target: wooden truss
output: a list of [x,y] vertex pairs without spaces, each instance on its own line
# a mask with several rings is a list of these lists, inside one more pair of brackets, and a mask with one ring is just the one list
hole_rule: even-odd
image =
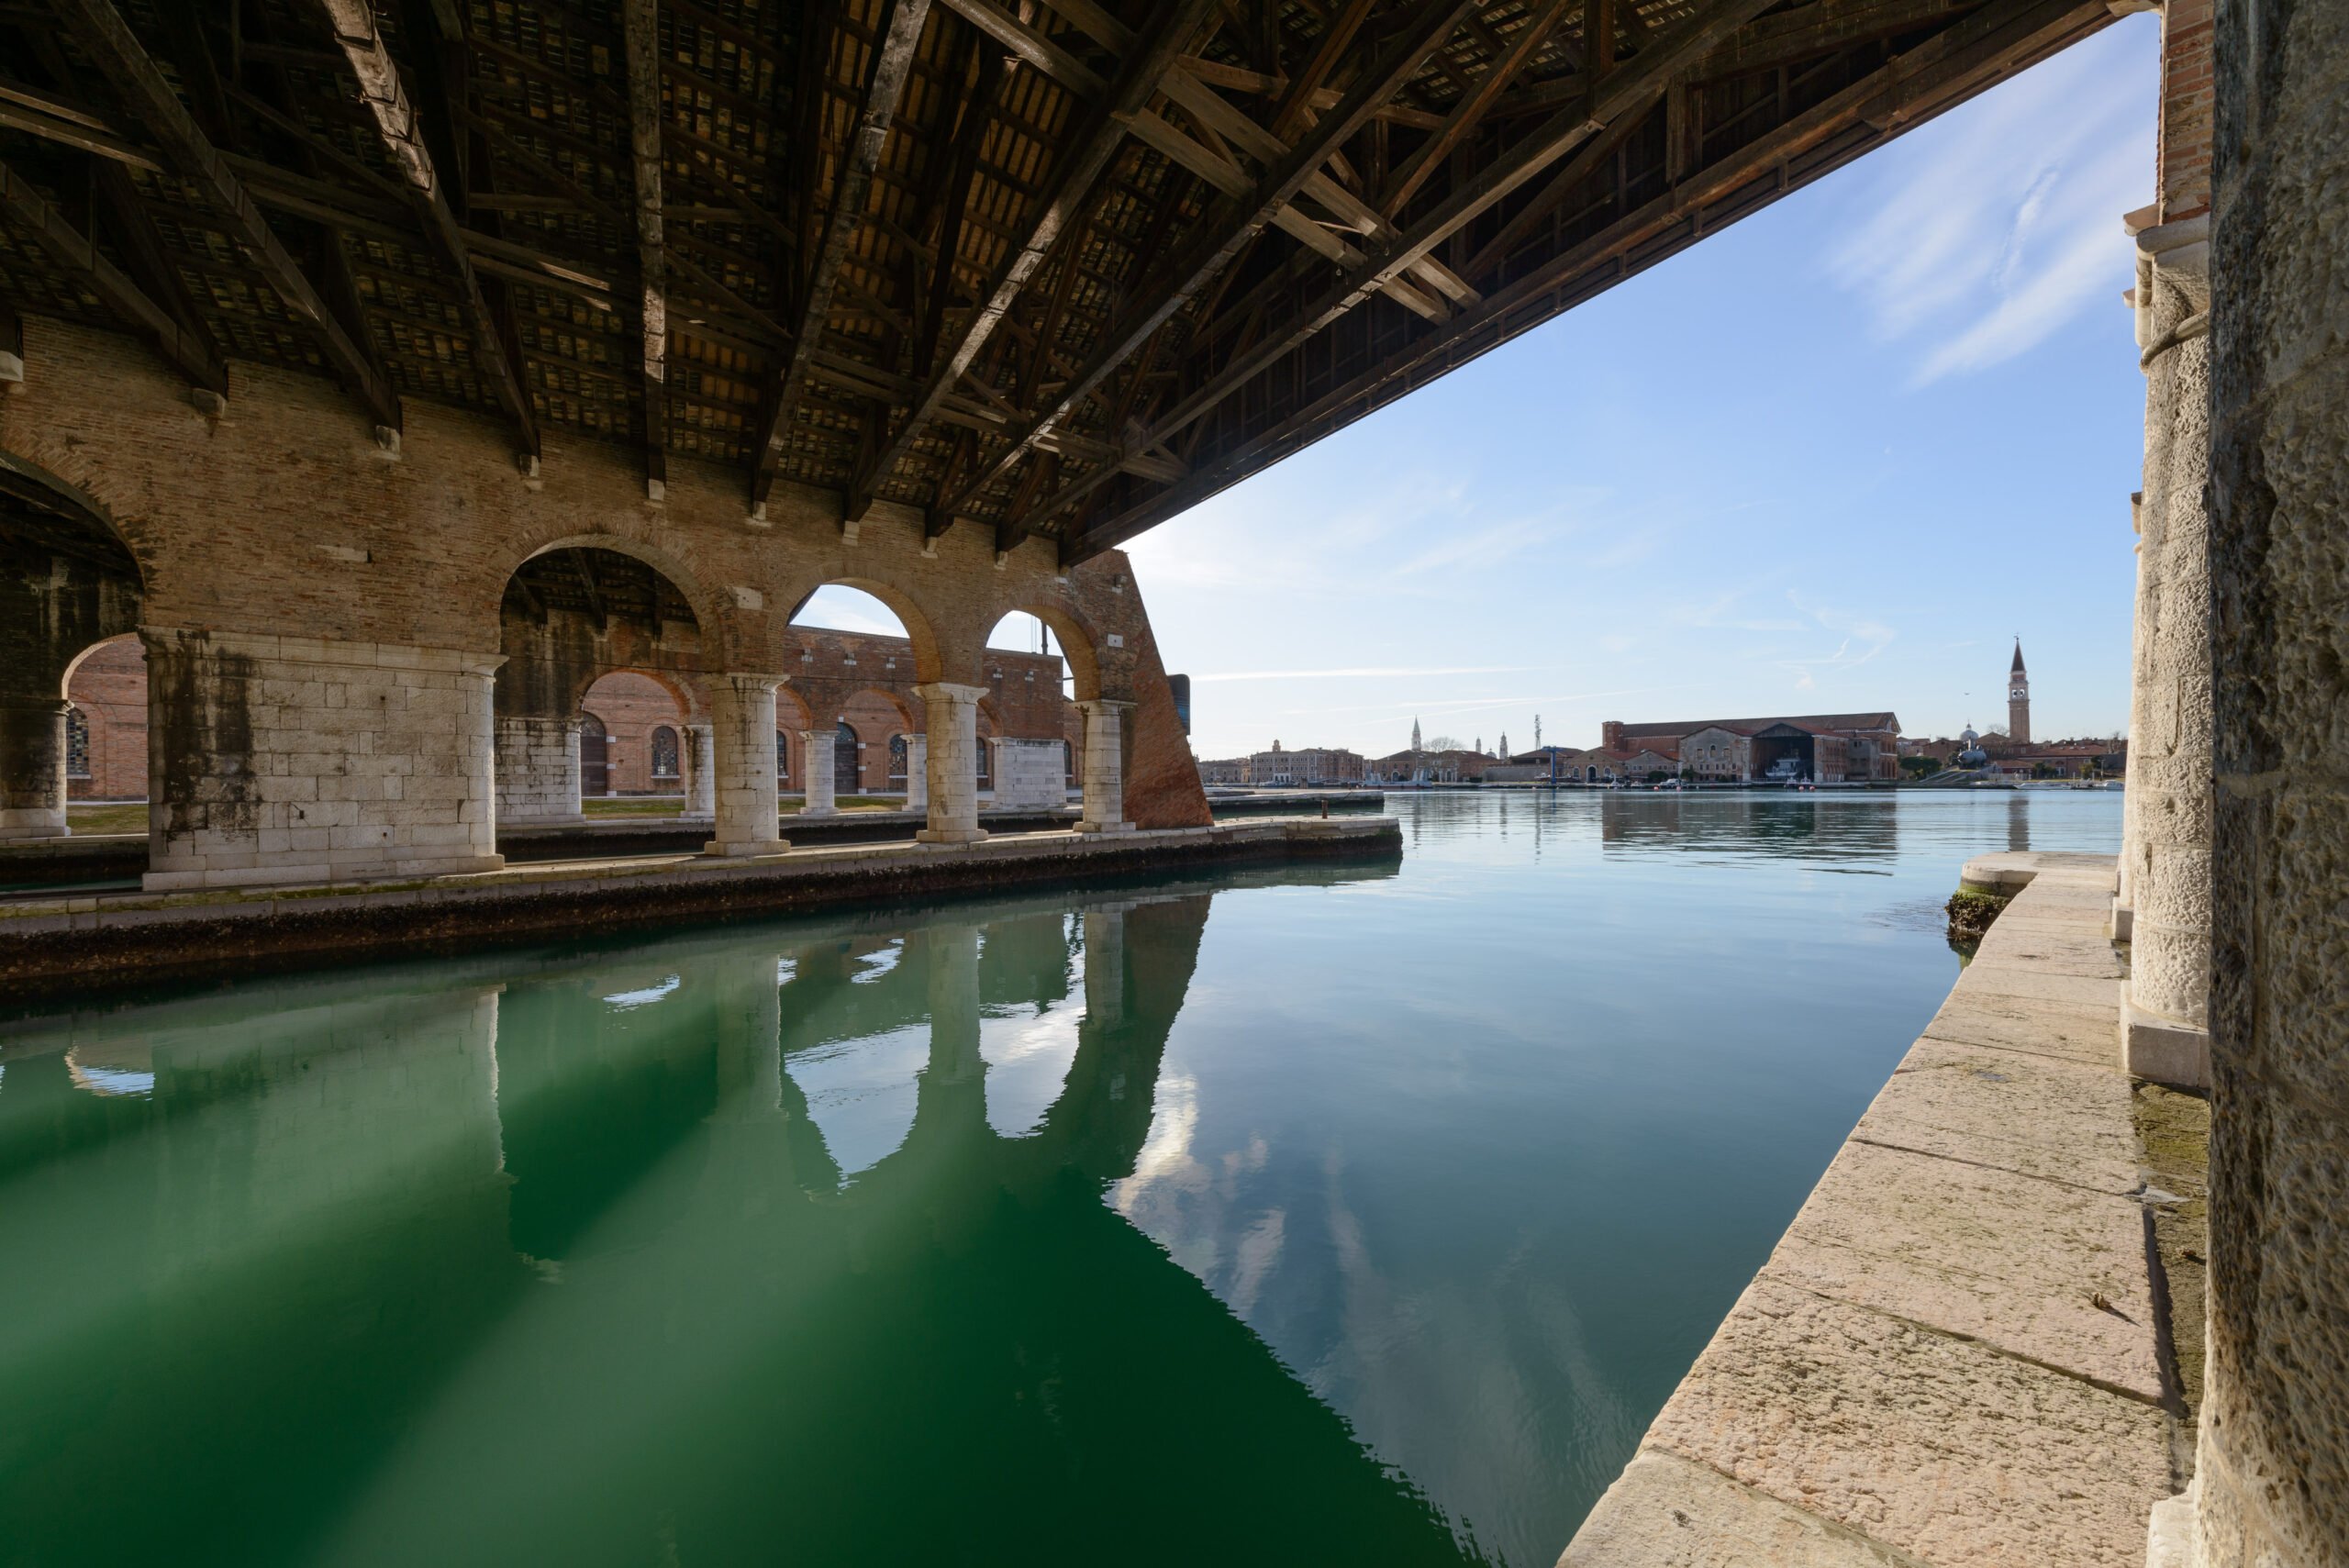
[[336,378],[389,431],[410,395],[469,406],[505,421],[527,466],[549,425],[637,446],[656,499],[675,461],[733,470],[754,508],[776,483],[840,492],[844,523],[885,499],[919,509],[931,534],[971,520],[1005,550],[1041,535],[1073,562],[1121,541],[2108,24],[2103,0],[8,0],[0,28],[0,299],[18,313],[59,314],[142,334],[194,385],[219,395],[234,357],[312,368]]

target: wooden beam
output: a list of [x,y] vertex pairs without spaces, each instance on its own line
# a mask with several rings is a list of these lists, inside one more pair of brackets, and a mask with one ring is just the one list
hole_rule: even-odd
[[1415,150],[1397,170],[1375,205],[1384,216],[1392,220],[1480,120],[1491,105],[1535,55],[1575,0],[1548,0],[1531,12],[1504,52],[1497,55],[1472,92],[1462,95],[1447,117],[1443,127]]
[[291,312],[312,326],[332,368],[357,392],[378,425],[396,432],[403,419],[398,396],[385,376],[347,332],[271,228],[257,205],[223,164],[217,150],[193,119],[164,76],[110,0],[56,0],[56,11],[72,28],[85,52],[138,114],[162,148],[171,165],[230,216],[234,235]]
[[665,454],[668,420],[666,366],[668,341],[662,163],[662,121],[659,35],[659,0],[623,0],[622,14],[632,161],[638,260],[641,288],[640,319],[640,363],[645,466],[649,491],[666,489]]
[[11,229],[31,241],[111,311],[153,341],[160,351],[196,386],[225,397],[228,388],[227,371],[205,334],[152,297],[101,254],[90,238],[80,231],[19,174],[0,163],[0,208],[6,210]]
[[[1990,6],[1742,148],[1725,153],[1688,179],[1488,297],[1442,333],[1420,336],[1234,448],[1196,466],[1183,483],[1124,507],[1066,543],[1062,559],[1073,565],[1117,545],[1251,473],[1286,443],[1306,441],[1406,394],[1438,360],[1448,369],[1494,348],[1678,250],[1708,231],[1694,220],[1709,208],[1730,203],[1722,224],[1747,214],[1851,161],[2052,52],[2108,26],[2114,17],[2099,0],[1994,1]],[[1684,237],[1675,245],[1658,242],[1675,231]]]
[[476,275],[467,244],[425,139],[423,127],[374,20],[372,0],[317,0],[361,88],[386,150],[404,179],[409,198],[418,213],[428,244],[451,273],[472,337],[473,367],[514,424],[520,455],[534,462],[540,451],[536,416],[516,357]]
[[[1141,444],[1141,450],[1159,446],[1379,290],[1384,282],[1396,275],[1623,114],[1642,112],[1656,100],[1671,75],[1772,4],[1774,0],[1715,0],[1715,4],[1650,44],[1634,61],[1598,85],[1588,107],[1564,109],[1460,186],[1393,243],[1335,282],[1281,330],[1231,358],[1220,371],[1153,422]],[[1104,469],[1073,482],[1045,502],[1031,521],[1042,522],[1101,487],[1111,475]]]
[[1241,252],[1300,190],[1337,148],[1363,126],[1453,33],[1479,0],[1440,0],[1422,8],[1409,26],[1359,78],[1337,107],[1308,129],[1258,183],[1249,197],[1221,202],[1164,272],[1164,284],[1125,315],[1078,375],[1065,384],[1051,404],[1035,414],[1003,451],[983,466],[951,507],[956,510],[1018,461],[1037,439],[1071,411]]
[[863,226],[872,181],[909,75],[931,0],[893,0],[886,32],[874,56],[860,117],[835,181],[831,209],[805,287],[798,328],[758,444],[750,500],[754,511],[763,506],[779,464],[785,428],[803,394],[813,357],[825,331],[839,275],[857,230]]
[[[1055,168],[1020,242],[1012,248],[984,301],[971,313],[929,372],[929,378],[903,417],[879,445],[869,471],[856,477],[850,489],[848,516],[858,518],[870,505],[875,488],[905,458],[946,396],[967,373],[1117,154],[1126,132],[1126,120],[1144,108],[1176,60],[1187,49],[1213,8],[1213,0],[1179,0],[1162,8],[1152,31],[1128,59],[1114,91],[1098,101],[1072,142],[1073,150]],[[950,257],[941,246],[941,263]]]

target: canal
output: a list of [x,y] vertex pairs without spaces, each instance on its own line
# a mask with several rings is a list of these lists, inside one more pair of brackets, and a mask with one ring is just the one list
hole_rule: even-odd
[[1403,858],[599,940],[196,987],[0,1020],[0,1566],[280,1564],[1501,1563],[1547,1568],[1743,1285],[1957,973],[1938,912],[1965,856],[1990,849],[2117,849],[2121,795],[2056,791],[1820,795],[1392,795]]

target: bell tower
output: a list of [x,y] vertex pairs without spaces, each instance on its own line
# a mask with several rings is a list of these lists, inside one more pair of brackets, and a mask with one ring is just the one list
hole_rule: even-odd
[[2029,683],[2026,669],[2018,637],[2011,662],[2008,694],[2009,705],[2009,737],[2012,745],[2027,745],[2031,742]]

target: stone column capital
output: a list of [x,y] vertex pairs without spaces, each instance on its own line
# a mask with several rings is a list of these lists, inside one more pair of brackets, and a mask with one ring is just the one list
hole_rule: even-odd
[[1077,699],[1074,705],[1089,717],[1121,714],[1139,706],[1135,701],[1130,700],[1096,697],[1091,699]]
[[918,684],[913,688],[916,695],[927,700],[940,700],[961,704],[975,705],[978,700],[990,695],[992,688],[983,685],[964,684],[941,681]]
[[0,695],[0,709],[51,717],[62,715],[72,706],[62,695],[51,696],[37,695]]
[[787,676],[752,672],[726,672],[707,677],[713,681],[723,682],[738,695],[749,695],[774,692],[787,682]]

